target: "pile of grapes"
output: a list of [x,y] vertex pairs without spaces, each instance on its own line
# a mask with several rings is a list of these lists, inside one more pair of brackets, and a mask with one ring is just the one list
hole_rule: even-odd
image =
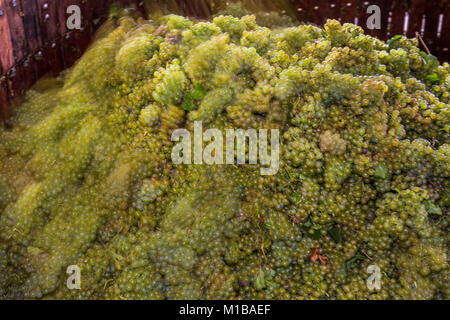
[[[449,299],[448,231],[449,227],[450,148],[449,143],[450,66],[419,50],[417,40],[398,36],[385,43],[364,33],[360,27],[330,19],[323,28],[310,25],[284,26],[268,23],[260,24],[254,15],[219,15],[206,23],[171,14],[151,22],[116,11],[99,31],[94,43],[74,67],[55,78],[42,79],[26,96],[26,100],[11,121],[12,128],[0,130],[0,298],[89,299]],[[194,121],[201,121],[206,128],[280,129],[280,169],[275,176],[261,176],[259,165],[175,165],[171,159],[173,130],[179,128],[193,129]],[[69,290],[67,268],[73,264],[81,269],[81,290]],[[378,266],[380,284],[368,287],[369,266]]]

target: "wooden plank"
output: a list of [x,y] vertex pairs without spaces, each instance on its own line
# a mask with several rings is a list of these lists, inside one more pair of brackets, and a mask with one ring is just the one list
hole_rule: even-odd
[[22,17],[23,13],[21,7],[21,1],[13,0],[8,3],[5,7],[5,14],[7,15],[9,24],[14,54],[14,59],[16,62],[22,59],[27,53],[27,45]]
[[78,44],[77,49],[78,50],[77,55],[77,60],[89,46],[91,42],[91,34],[89,29],[87,28],[83,28],[83,29],[76,32],[75,33],[76,40]]
[[340,13],[341,3],[342,2],[346,1],[344,0],[333,0],[329,1],[325,1],[329,3],[328,16],[326,16],[330,19],[334,19],[339,20],[341,12]]
[[392,14],[391,18],[391,22],[389,26],[389,37],[392,37],[397,35],[401,35],[403,34],[403,30],[405,18],[405,13],[406,13],[408,9],[407,5],[407,1],[401,0],[394,0],[392,3],[391,10]]
[[39,20],[39,25],[43,34],[44,44],[52,41],[58,37],[58,15],[56,9],[57,5],[55,1],[43,0],[36,0],[38,14]]
[[318,15],[317,20],[319,25],[321,25],[325,24],[328,19],[332,18],[333,15],[337,15],[336,3],[332,9],[331,5],[331,1],[327,0],[317,0],[316,3],[317,3],[316,7],[313,8],[315,13],[314,14]]
[[9,116],[9,106],[7,89],[6,80],[6,76],[4,72],[3,68],[0,62],[0,118],[3,122],[10,117]]
[[440,3],[434,3],[429,0],[426,4],[425,16],[426,15],[424,35],[423,38],[425,42],[434,53],[437,48],[438,43],[437,42],[437,34],[438,30],[439,16],[441,12],[441,7]]
[[204,19],[209,17],[211,13],[211,8],[210,8],[208,3],[203,0],[192,0],[188,1],[178,1],[178,5],[181,9],[181,2],[185,5],[183,14],[187,15],[188,16],[195,17],[200,19]]
[[49,68],[53,75],[57,75],[63,68],[63,59],[60,48],[58,47],[60,35],[60,22],[58,12],[58,8],[61,4],[56,1],[38,0],[38,11],[40,17],[44,23],[46,36],[46,41],[42,49],[43,54],[45,59],[49,62]]
[[77,39],[75,36],[75,32],[70,32],[65,35],[64,36],[62,40],[62,49],[64,61],[64,64],[66,68],[71,67],[77,59],[79,54],[77,48]]
[[410,5],[408,10],[409,16],[409,21],[407,35],[410,39],[416,37],[416,32],[421,33],[423,18],[424,14],[425,16],[426,2],[430,0],[410,0]]
[[0,50],[0,61],[4,71],[9,70],[13,66],[15,62],[14,57],[14,52],[9,21],[9,18],[6,13],[7,0],[0,0],[0,7],[2,10],[2,14],[0,17],[0,42],[2,45],[2,50]]
[[7,73],[8,93],[9,99],[12,100],[18,97],[23,94],[23,92],[27,89],[26,87],[24,77],[25,79],[24,67],[22,63],[17,63],[13,68],[9,69]]
[[6,80],[6,77],[4,77],[0,76],[0,115],[2,120],[5,121],[10,117],[9,103],[8,96]]
[[447,2],[446,6],[444,7],[442,12],[444,16],[443,21],[441,35],[440,39],[438,41],[438,48],[437,53],[441,61],[445,61],[450,62],[450,4]]
[[35,13],[37,9],[36,2],[27,0],[20,0],[23,15],[22,17],[27,47],[26,56],[23,63],[24,67],[24,73],[25,87],[30,88],[34,83],[37,80],[36,67],[32,62],[32,58],[31,60],[29,56],[36,52],[40,46],[40,41],[41,39],[39,31],[37,27],[37,22]]
[[43,46],[43,40],[40,27],[39,20],[39,16],[35,13],[37,13],[37,4],[35,0],[22,0],[22,8],[24,15],[23,20],[25,32],[26,39],[28,46],[28,54],[37,52],[39,48]]
[[34,66],[30,63],[31,59],[27,56],[22,62],[21,64],[23,67],[23,81],[24,87],[25,89],[29,89],[35,82],[37,80],[36,73]]
[[45,58],[50,62],[50,69],[51,73],[53,76],[57,76],[64,68],[64,64],[63,57],[61,49],[61,41],[62,41],[60,37],[58,37],[58,38],[52,41],[45,46],[42,50],[44,53]]
[[357,0],[343,0],[341,3],[341,22],[344,23],[354,23],[359,14],[359,1]]
[[295,10],[295,14],[299,22],[303,23],[308,22],[309,18],[308,15],[309,1],[307,0],[291,0],[291,4],[292,6]]

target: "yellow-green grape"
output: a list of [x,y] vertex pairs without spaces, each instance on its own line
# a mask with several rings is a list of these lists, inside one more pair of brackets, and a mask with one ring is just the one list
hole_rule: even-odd
[[187,86],[187,80],[186,76],[181,68],[178,64],[171,64],[166,68],[158,72],[155,80],[157,83],[155,90],[152,95],[155,100],[162,105],[168,106],[171,105],[176,105],[181,103],[183,96],[183,92]]
[[185,112],[179,108],[175,106],[171,105],[161,114],[161,118],[160,131],[161,133],[169,135],[173,129],[178,129],[180,125],[181,126],[184,121]]
[[154,104],[152,104],[141,110],[139,117],[139,121],[142,125],[149,126],[153,126],[158,123],[159,120],[162,112],[161,108]]
[[[450,172],[449,65],[418,49],[418,40],[397,36],[385,42],[367,35],[361,27],[329,19],[323,27],[297,23],[277,12],[249,12],[243,5],[233,2],[207,22],[169,14],[148,22],[134,16],[132,11],[114,7],[107,22],[100,28],[90,48],[74,66],[55,79],[43,78],[28,93],[7,126],[0,128],[0,299],[419,299],[450,299],[448,275],[449,181]],[[192,133],[194,121],[203,121],[204,128],[231,129],[278,129],[280,138],[279,171],[270,177],[260,175],[261,163],[232,165],[175,165],[171,159],[173,129],[185,129]],[[81,291],[67,288],[67,267],[74,265],[81,269]],[[380,288],[372,288],[366,284],[375,265],[380,269]]]

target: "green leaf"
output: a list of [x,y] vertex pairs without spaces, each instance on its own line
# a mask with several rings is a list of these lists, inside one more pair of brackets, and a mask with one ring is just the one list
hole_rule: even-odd
[[345,268],[346,272],[347,272],[356,265],[357,261],[360,261],[365,259],[366,257],[358,253],[353,257],[345,261]]
[[318,224],[314,222],[312,222],[312,228],[315,230],[320,230],[322,229],[322,225]]
[[288,197],[289,200],[295,205],[297,205],[301,203],[302,201],[301,196],[297,193],[293,192],[295,193],[290,194]]
[[422,51],[420,51],[420,54],[424,60],[428,67],[428,65],[433,69],[437,68],[439,65],[439,61],[435,56],[427,54],[426,52]]
[[206,89],[199,83],[196,83],[194,89],[191,93],[186,94],[183,103],[180,107],[183,110],[187,111],[191,111],[195,109],[196,105],[194,101],[202,100],[205,96],[207,92],[206,93]]
[[426,80],[428,80],[434,83],[434,82],[438,82],[439,80],[439,78],[437,74],[435,73],[433,73],[429,75],[426,78]]
[[202,100],[205,96],[207,92],[205,88],[199,83],[196,83],[194,89],[195,90],[191,93],[191,97],[195,100]]
[[301,229],[305,232],[308,237],[314,240],[316,240],[320,239],[322,235],[321,231],[322,227],[320,224],[317,224],[312,221],[311,216],[309,216],[301,227]]
[[313,229],[311,229],[315,231],[311,232],[308,232],[308,237],[314,240],[319,240],[321,238],[321,234],[320,230]]
[[397,40],[403,37],[402,35],[397,35],[393,37],[388,41],[388,45],[390,46]]
[[29,246],[28,248],[27,246],[27,252],[33,255],[38,255],[42,253],[44,253],[42,252],[44,251],[39,248]]
[[265,280],[265,274],[263,270],[261,269],[260,268],[258,275],[256,276],[255,283],[255,287],[257,290],[261,290],[266,287]]
[[382,179],[386,179],[388,176],[388,167],[383,163],[379,163],[375,170],[375,177]]
[[341,236],[340,231],[338,227],[335,226],[331,228],[328,231],[329,236],[330,236],[335,243],[339,243],[341,240]]
[[440,207],[434,204],[430,201],[425,201],[424,203],[426,211],[430,214],[441,215],[442,215],[442,211]]
[[196,105],[193,103],[192,98],[188,93],[185,98],[183,104],[179,107],[183,110],[187,111],[191,111],[195,109]]

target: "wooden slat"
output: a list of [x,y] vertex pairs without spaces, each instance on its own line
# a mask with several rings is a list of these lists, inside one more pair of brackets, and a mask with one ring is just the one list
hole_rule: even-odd
[[309,19],[308,15],[309,1],[307,0],[291,0],[292,6],[294,8],[296,16],[299,21],[299,22],[304,23],[308,21]]
[[392,3],[391,9],[392,15],[391,17],[392,21],[389,27],[390,38],[391,37],[403,34],[403,30],[405,17],[405,13],[406,13],[408,9],[407,5],[407,1],[401,0],[393,0]]
[[331,0],[329,1],[325,1],[328,2],[329,8],[327,12],[328,12],[326,18],[339,20],[341,12],[340,13],[341,3],[342,2],[346,0]]
[[14,59],[16,62],[22,59],[27,52],[27,44],[22,17],[23,14],[20,1],[14,0],[16,1],[9,1],[5,7],[5,13],[8,18],[8,22],[9,24],[14,53]]
[[63,68],[63,59],[61,51],[59,47],[60,29],[61,28],[59,19],[58,10],[57,6],[60,6],[60,2],[44,0],[37,0],[39,14],[41,21],[42,26],[42,22],[45,29],[46,38],[45,36],[46,41],[42,50],[44,58],[49,61],[50,71],[55,75],[59,73]]
[[341,19],[342,23],[354,23],[356,17],[358,17],[359,13],[359,1],[357,0],[345,0],[341,1]]
[[426,10],[425,12],[426,16],[426,20],[424,34],[423,38],[428,47],[435,47],[437,44],[437,35],[439,19],[439,16],[441,12],[441,7],[440,3],[434,3],[429,0],[426,4]]
[[317,3],[317,10],[314,10],[316,15],[318,15],[317,21],[318,21],[319,25],[326,23],[327,19],[331,19],[333,15],[338,15],[338,13],[336,7],[336,3],[334,3],[334,7],[332,9],[331,5],[331,1],[327,0],[318,0]]
[[178,5],[181,9],[181,5],[180,2],[183,2],[185,6],[184,7],[184,13],[185,15],[203,19],[207,18],[210,14],[211,13],[211,9],[206,1],[200,0],[192,0],[188,1],[178,1]]
[[4,14],[0,18],[0,42],[2,46],[2,50],[0,50],[0,61],[4,70],[8,70],[15,64],[14,55],[13,43],[11,37],[11,33],[9,21],[9,17],[6,14],[7,10],[6,8],[8,4],[7,0],[0,0],[0,8],[2,8]]
[[[44,41],[44,45],[49,42],[53,41],[58,35],[58,26],[57,28],[58,21],[58,17],[56,9],[57,5],[55,1],[43,0],[36,0],[38,14],[39,20],[39,25],[41,29],[43,36]],[[44,9],[44,5],[48,5],[48,9]]]
[[323,17],[322,12],[326,12],[326,8],[327,10],[328,8],[324,1],[317,0],[315,1],[310,1],[310,4],[307,9],[308,9],[308,22],[318,25],[322,25],[323,23]]
[[2,120],[5,121],[10,117],[9,109],[8,93],[7,90],[6,77],[4,77],[0,76],[0,115]]
[[22,0],[22,8],[24,15],[23,20],[25,32],[26,39],[28,46],[28,54],[32,53],[37,52],[40,47],[42,47],[44,42],[42,37],[41,32],[39,21],[39,16],[35,13],[37,13],[37,5],[36,1],[32,0]]
[[407,36],[411,38],[416,37],[416,32],[421,33],[422,22],[426,7],[426,2],[431,0],[410,0],[410,5],[408,10],[409,14],[409,22],[408,27]]
[[438,42],[438,46],[439,50],[438,53],[440,58],[445,60],[446,61],[450,61],[450,4],[447,2],[446,6],[443,8],[443,12],[444,16],[443,20],[441,36]]
[[38,22],[35,13],[37,9],[36,2],[27,0],[20,0],[23,16],[23,24],[25,33],[26,43],[26,56],[24,60],[24,72],[25,88],[29,88],[37,79],[37,70],[35,65],[29,57],[33,53],[39,49],[41,45],[41,38],[40,33],[38,29]]
[[27,87],[25,85],[25,77],[26,77],[23,64],[19,63],[14,66],[14,67],[10,69],[6,75],[7,79],[8,87],[8,95],[10,100],[12,100],[16,98],[22,94]]

